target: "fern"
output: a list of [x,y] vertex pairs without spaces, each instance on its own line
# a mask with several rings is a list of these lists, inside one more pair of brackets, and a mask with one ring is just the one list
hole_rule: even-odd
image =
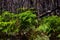
[[36,28],[35,27],[36,22],[37,23],[36,15],[35,14],[34,15],[32,11],[28,10],[28,11],[20,13],[21,14],[16,14],[8,12],[8,11],[3,12],[0,16],[0,31],[8,34],[14,34],[22,30],[24,31],[28,31],[28,30]]
[[60,31],[59,27],[60,29],[60,17],[56,16],[48,16],[50,17],[46,17],[42,18],[40,26],[35,30],[40,31],[41,31],[45,33],[50,33],[51,30],[55,32],[59,32]]

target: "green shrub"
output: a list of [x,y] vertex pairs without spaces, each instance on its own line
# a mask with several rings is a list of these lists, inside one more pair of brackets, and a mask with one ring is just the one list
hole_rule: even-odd
[[0,31],[3,32],[7,33],[8,34],[13,34],[23,30],[23,31],[27,31],[33,28],[35,28],[35,24],[37,23],[36,15],[35,14],[34,15],[32,11],[28,10],[28,11],[18,14],[11,13],[7,11],[3,12],[0,16]]
[[39,21],[37,21],[35,13],[34,15],[33,12],[29,11],[25,11],[27,12],[22,13],[18,16],[21,16],[19,17],[20,21],[21,29],[32,28],[30,27],[35,26],[35,24]]
[[[40,26],[35,30],[39,32],[50,36],[50,37],[52,37],[52,35],[55,37],[55,35],[58,36],[60,32],[60,17],[59,16],[49,16],[49,17],[44,17],[44,18],[42,18]],[[54,33],[52,34],[52,33]],[[54,34],[54,35],[53,34]]]
[[0,19],[4,22],[9,22],[11,20],[16,20],[18,17],[18,15],[13,13],[11,13],[7,11],[6,11],[2,13],[1,16],[2,19]]
[[16,23],[17,23],[18,18],[17,14],[14,14],[7,11],[3,12],[0,16],[0,31],[3,32],[8,33],[6,34],[11,34],[15,33],[19,31],[19,28]]

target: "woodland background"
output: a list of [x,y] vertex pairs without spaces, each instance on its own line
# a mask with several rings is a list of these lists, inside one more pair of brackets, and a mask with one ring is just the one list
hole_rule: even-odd
[[[60,6],[60,0],[1,0],[0,3],[0,12],[4,11],[5,10],[16,13],[18,13],[23,10],[20,9],[35,9],[39,17],[42,13],[43,14],[54,9],[58,6]],[[53,11],[58,14],[56,15],[59,15],[60,11],[58,10]],[[58,12],[57,13],[57,11],[58,11]]]
[[[59,35],[60,36],[59,33],[60,35],[60,0],[0,0],[0,36],[1,40],[9,40],[7,39],[14,40],[38,40],[36,39],[41,40],[50,40],[48,39],[53,40],[60,40],[60,37],[58,37],[56,36]],[[17,33],[15,34],[14,35],[11,33]],[[43,17],[44,17],[47,16],[46,18],[42,18]],[[10,35],[8,34],[12,34],[13,35]],[[56,15],[54,16],[53,16],[51,15]],[[37,14],[37,18],[36,16]],[[59,16],[55,16],[57,15]],[[42,19],[40,19],[41,17]],[[26,31],[27,30],[29,31]]]

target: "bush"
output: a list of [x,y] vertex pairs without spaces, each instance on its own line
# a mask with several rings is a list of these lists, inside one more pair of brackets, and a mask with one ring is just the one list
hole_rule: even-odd
[[[43,31],[44,29],[46,32],[51,29],[51,30],[56,31],[60,31],[60,29],[58,29],[60,26],[60,17],[56,16],[48,16],[50,17],[43,18],[39,29],[39,31],[41,27]],[[48,29],[48,30],[47,31],[47,29]]]
[[[56,16],[48,16],[50,17],[46,17],[42,18],[40,26],[36,29],[36,31],[40,31],[39,32],[49,36],[53,38],[57,37],[59,35],[60,31],[60,17]],[[54,35],[53,36],[53,34],[54,34]]]
[[2,13],[1,16],[2,19],[0,19],[4,22],[9,22],[9,21],[18,19],[18,15],[13,13],[11,13],[7,11],[6,11]]
[[19,31],[19,26],[16,24],[18,20],[18,18],[17,14],[14,14],[7,11],[3,12],[0,16],[0,31],[8,34],[13,34]]
[[35,27],[35,23],[36,25],[38,21],[37,21],[35,13],[34,15],[33,12],[29,11],[25,11],[27,12],[22,13],[18,16],[21,16],[19,17],[20,21],[21,28],[20,26],[21,29],[32,28],[34,25]]
[[23,31],[27,31],[33,28],[35,28],[35,24],[37,23],[36,15],[32,13],[34,12],[31,11],[29,10],[20,14],[17,14],[11,13],[7,11],[3,12],[0,16],[0,31],[3,32],[7,33],[8,34],[13,34],[23,30]]

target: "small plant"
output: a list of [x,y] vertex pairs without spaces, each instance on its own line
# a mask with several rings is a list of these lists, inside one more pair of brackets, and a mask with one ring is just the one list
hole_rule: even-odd
[[[48,16],[50,17],[46,17],[42,18],[42,20],[40,26],[35,30],[38,31],[47,35],[51,35],[49,36],[52,37],[52,38],[58,36],[58,35],[60,32],[60,17],[56,16]],[[53,34],[54,34],[54,35],[53,36]]]
[[18,17],[18,15],[13,13],[11,13],[7,11],[3,12],[1,15],[3,23],[4,22],[9,22],[11,20],[16,20]]
[[20,14],[17,14],[11,13],[7,11],[3,12],[0,16],[0,31],[3,32],[8,33],[6,34],[11,34],[18,33],[18,32],[23,30],[24,31],[29,31],[30,29],[34,29],[35,28],[35,24],[37,23],[36,15],[34,14],[33,13],[33,12],[29,10],[29,11],[24,12]]
[[34,25],[38,22],[36,18],[36,17],[35,13],[34,15],[32,11],[27,11],[25,12],[24,12],[19,15],[20,17],[19,16],[20,21],[21,29],[32,28],[32,26],[36,26]]
[[19,31],[19,28],[16,23],[17,23],[18,18],[17,14],[14,14],[7,11],[3,12],[0,16],[0,30],[1,32],[5,32],[7,34],[13,34]]

